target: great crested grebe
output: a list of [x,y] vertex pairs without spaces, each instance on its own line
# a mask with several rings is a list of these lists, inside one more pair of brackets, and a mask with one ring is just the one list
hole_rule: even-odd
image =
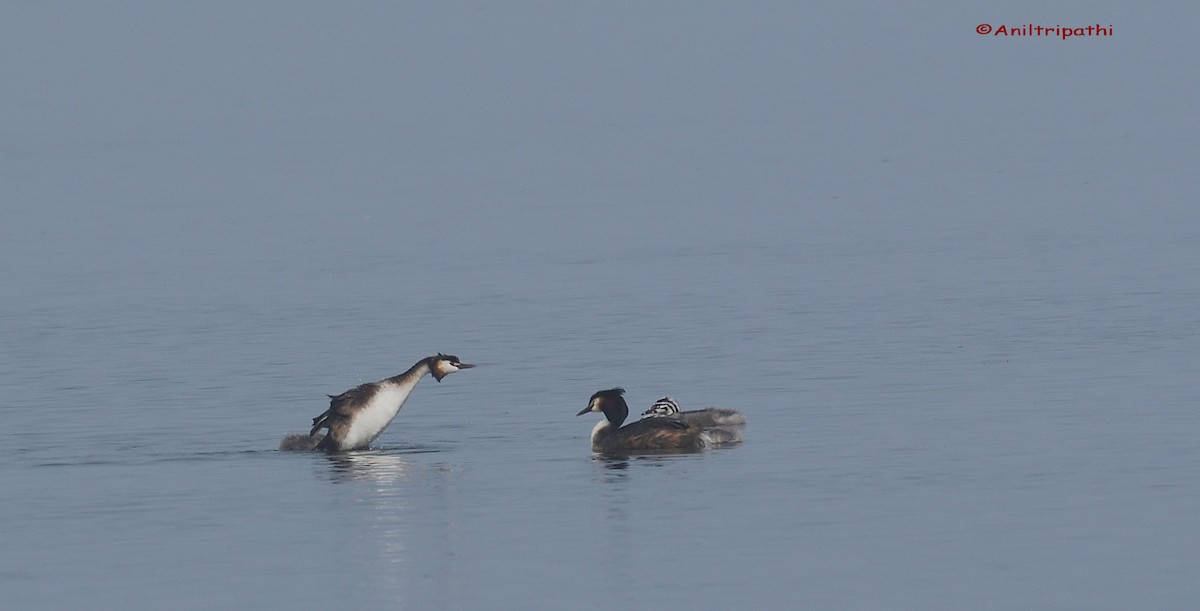
[[[337,395],[330,395],[330,409],[313,419],[313,425],[309,435],[287,435],[281,442],[279,450],[321,450],[336,452],[363,449],[378,437],[397,414],[423,375],[430,374],[439,382],[449,374],[475,366],[463,363],[456,356],[439,354],[421,359],[404,373],[376,382],[363,384]],[[329,429],[323,439],[316,436],[321,428]]]
[[590,412],[602,412],[605,418],[594,427],[591,434],[591,444],[593,452],[610,454],[634,451],[676,450],[700,449],[709,446],[740,442],[741,438],[738,432],[719,428],[702,429],[678,420],[666,418],[651,418],[639,420],[621,427],[629,413],[628,406],[622,395],[626,392],[619,387],[596,392],[592,395],[586,408],[579,412],[577,417]]
[[700,428],[745,426],[746,418],[740,411],[711,407],[698,410],[680,411],[678,404],[675,400],[668,396],[660,399],[642,414],[642,418],[666,418],[678,420]]

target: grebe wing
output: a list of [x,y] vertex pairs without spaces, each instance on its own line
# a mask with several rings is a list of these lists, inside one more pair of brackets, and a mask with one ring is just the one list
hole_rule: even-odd
[[337,395],[328,395],[330,399],[330,408],[313,419],[313,425],[309,435],[315,435],[318,430],[329,426],[330,418],[343,418],[348,417],[358,408],[366,404],[377,391],[378,383],[365,383]]
[[628,450],[647,449],[677,449],[697,447],[699,429],[677,420],[662,418],[651,418],[634,422],[618,430],[616,434],[617,447]]

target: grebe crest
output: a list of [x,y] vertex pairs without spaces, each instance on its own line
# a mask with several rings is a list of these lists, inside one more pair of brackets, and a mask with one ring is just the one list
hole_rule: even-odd
[[439,384],[443,378],[452,373],[475,367],[475,365],[462,363],[459,358],[455,356],[439,353],[432,357],[427,357],[424,361],[432,360],[430,367],[430,372]]
[[[379,436],[397,414],[421,378],[429,373],[439,382],[448,375],[475,366],[464,363],[456,356],[439,353],[419,360],[404,373],[375,382],[362,384],[338,395],[330,395],[330,408],[313,419],[313,425],[307,438],[301,435],[287,435],[280,444],[280,450],[305,450],[346,451],[366,448]],[[323,427],[328,432],[322,439],[316,436]]]

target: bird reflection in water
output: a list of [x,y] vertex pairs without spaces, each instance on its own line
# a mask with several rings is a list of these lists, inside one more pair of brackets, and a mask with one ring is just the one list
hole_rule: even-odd
[[649,468],[647,467],[660,468],[669,464],[681,454],[694,452],[656,452],[648,455],[644,454],[629,456],[609,456],[597,454],[593,456],[597,465],[603,468],[602,474],[606,481],[617,481],[630,476],[636,469],[631,468],[636,467]]
[[659,450],[640,451],[636,453],[594,453],[593,458],[607,468],[621,470],[629,468],[634,460],[641,466],[649,466],[660,467],[670,463],[673,458],[682,455],[694,455],[701,454],[702,450],[686,449],[665,449]]
[[330,473],[334,482],[366,481],[377,483],[394,483],[405,478],[415,465],[403,459],[403,454],[399,454],[394,450],[372,450],[353,452],[329,454],[325,456],[332,468]]

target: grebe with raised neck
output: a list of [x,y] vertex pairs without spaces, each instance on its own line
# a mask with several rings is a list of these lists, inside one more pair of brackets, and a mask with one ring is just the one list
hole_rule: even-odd
[[[313,419],[313,426],[307,436],[301,434],[287,435],[281,442],[279,450],[297,451],[322,450],[330,452],[348,451],[366,448],[383,432],[397,414],[421,378],[430,373],[439,382],[449,374],[475,366],[463,363],[456,356],[439,353],[420,360],[404,373],[375,382],[362,384],[338,395],[330,395],[330,408]],[[323,428],[328,430],[326,435],[318,438],[317,433]]]
[[622,426],[629,413],[628,406],[623,396],[625,391],[621,387],[598,391],[592,395],[586,407],[576,415],[579,416],[591,412],[601,412],[606,417],[593,428],[591,435],[591,445],[594,452],[605,454],[619,454],[634,451],[695,450],[711,446],[740,442],[742,437],[736,431],[719,428],[702,429],[678,420],[666,418],[647,418]]
[[681,411],[677,402],[668,395],[656,401],[642,414],[642,418],[666,418],[678,420],[700,428],[745,426],[747,418],[740,412],[736,410],[711,407],[697,410]]

